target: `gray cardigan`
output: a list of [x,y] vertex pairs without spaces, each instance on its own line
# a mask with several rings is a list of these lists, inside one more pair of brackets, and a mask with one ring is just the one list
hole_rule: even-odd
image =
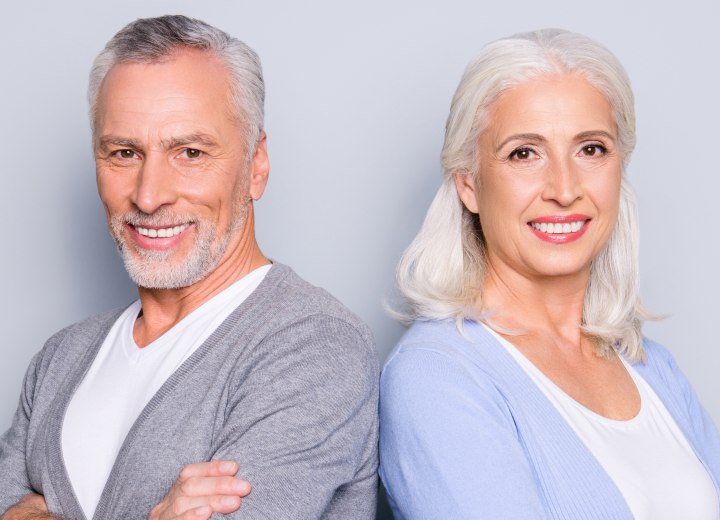
[[[232,519],[374,519],[377,482],[377,361],[370,330],[326,292],[303,281],[288,267],[275,263],[261,284],[159,389],[134,423],[120,450],[93,518],[113,520],[146,518],[151,508],[163,498],[185,464],[216,459],[233,459],[240,464],[239,476],[249,480],[254,488]],[[65,470],[61,448],[61,428],[67,405],[120,311],[114,311],[86,319],[55,334],[32,361],[26,375],[19,405],[11,427],[0,439],[0,514],[29,492],[43,494],[51,512],[73,519],[84,519]]]

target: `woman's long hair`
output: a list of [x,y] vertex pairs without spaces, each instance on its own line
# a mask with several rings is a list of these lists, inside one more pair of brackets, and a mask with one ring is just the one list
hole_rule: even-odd
[[583,306],[582,329],[595,340],[598,354],[606,357],[615,352],[623,354],[632,362],[644,359],[640,322],[649,316],[640,304],[638,270],[638,221],[635,199],[624,172],[635,143],[635,119],[633,95],[626,72],[615,56],[603,46],[584,36],[557,29],[544,29],[496,41],[484,47],[479,56],[469,64],[454,95],[447,123],[442,156],[443,182],[429,209],[420,231],[403,255],[397,269],[397,282],[408,308],[398,316],[407,322],[417,319],[455,319],[460,327],[464,319],[482,319],[476,311],[483,308],[482,289],[486,268],[484,239],[478,217],[466,209],[458,197],[454,179],[457,173],[476,177],[479,167],[478,142],[486,126],[489,105],[504,91],[530,79],[553,73],[574,73],[582,76],[605,95],[611,104],[618,130],[618,142],[623,164],[618,220],[608,243],[592,263],[589,283]]

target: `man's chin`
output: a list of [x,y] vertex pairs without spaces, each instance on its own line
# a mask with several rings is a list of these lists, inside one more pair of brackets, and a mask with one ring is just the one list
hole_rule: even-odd
[[118,240],[122,235],[115,235],[119,251],[129,276],[138,287],[149,289],[179,289],[191,286],[206,278],[216,267],[226,248],[231,234],[226,234],[218,245],[215,242],[217,234],[214,227],[207,225],[199,225],[197,234],[191,247],[187,250],[175,247],[168,249],[146,249],[131,241]]
[[159,265],[155,262],[139,261],[133,258],[129,260],[125,258],[125,267],[131,280],[139,287],[147,289],[178,289],[190,286],[198,282],[207,276],[208,272],[207,267],[203,268],[196,265],[190,265],[186,262],[175,265],[168,265],[167,261]]

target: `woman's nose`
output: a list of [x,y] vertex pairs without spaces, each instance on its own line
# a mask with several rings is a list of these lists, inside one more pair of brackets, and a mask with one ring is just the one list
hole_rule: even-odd
[[547,168],[546,175],[546,180],[542,195],[543,199],[554,201],[559,205],[563,207],[571,206],[575,201],[581,199],[583,195],[583,190],[580,175],[572,161],[568,160],[556,160],[550,162]]

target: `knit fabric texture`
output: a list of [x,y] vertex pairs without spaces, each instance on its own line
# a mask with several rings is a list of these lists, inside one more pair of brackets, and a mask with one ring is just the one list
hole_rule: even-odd
[[[632,516],[618,488],[562,416],[503,346],[480,324],[466,320],[462,337],[453,321],[416,321],[388,358],[381,377],[381,405],[380,471],[396,520],[466,519],[521,520],[632,520]],[[646,362],[633,365],[639,374],[646,380],[664,404],[713,480],[716,491],[720,480],[720,440],[718,432],[667,350],[654,342],[645,339]]]
[[[167,380],[143,410],[123,442],[93,518],[99,520],[144,519],[171,487],[185,464],[218,459],[231,459],[240,465],[238,476],[251,482],[253,489],[238,511],[226,517],[242,519],[374,519],[377,485],[377,359],[370,330],[326,292],[303,281],[289,267],[275,263],[261,284]],[[25,377],[19,405],[10,429],[0,437],[0,514],[30,492],[41,493],[52,513],[71,519],[84,519],[63,464],[60,438],[63,418],[69,401],[121,309],[86,319],[55,334],[34,358]]]

